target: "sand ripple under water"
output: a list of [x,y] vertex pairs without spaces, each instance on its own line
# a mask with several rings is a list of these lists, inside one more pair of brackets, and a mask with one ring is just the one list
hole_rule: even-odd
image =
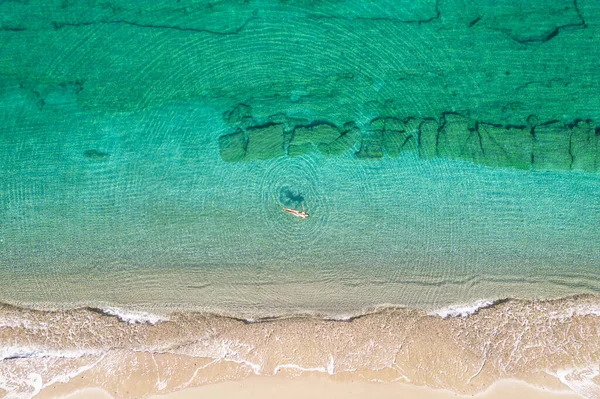
[[480,301],[474,304],[431,311],[401,308],[375,309],[355,317],[341,318],[308,316],[247,320],[212,314],[178,312],[161,316],[118,309],[81,308],[56,311],[33,310],[7,305],[0,305],[0,397],[15,398],[48,397],[73,390],[82,385],[103,387],[117,398],[129,398],[135,383],[137,397],[144,397],[220,381],[241,379],[250,375],[299,374],[306,372],[318,372],[385,382],[399,381],[471,394],[483,391],[500,378],[518,379],[551,389],[570,389],[587,398],[600,398],[600,296],[578,296],[562,299],[537,301],[509,299],[494,302]]

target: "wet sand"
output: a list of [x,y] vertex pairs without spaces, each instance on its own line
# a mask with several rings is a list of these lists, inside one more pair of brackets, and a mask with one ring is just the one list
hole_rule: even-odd
[[[244,398],[251,399],[302,399],[314,397],[325,397],[329,399],[359,399],[371,397],[382,399],[455,399],[460,398],[501,399],[509,398],[518,399],[576,399],[582,397],[572,392],[542,389],[514,380],[506,380],[498,382],[485,392],[472,396],[461,396],[449,391],[413,386],[401,383],[375,383],[358,380],[351,378],[341,381],[337,379],[312,375],[294,378],[280,377],[253,377],[240,381],[219,383],[196,388],[188,389],[166,395],[155,395],[150,399],[193,399],[197,398],[210,399]],[[62,397],[66,399],[114,399],[106,391],[96,388],[87,388]]]
[[[450,307],[433,312],[415,309],[387,308],[347,319],[336,320],[305,316],[250,321],[212,314],[194,313],[174,313],[161,317],[145,313],[126,313],[117,309],[78,308],[70,310],[44,311],[20,308],[8,305],[0,306],[0,398],[10,392],[14,397],[43,399],[67,395],[84,387],[101,387],[116,399],[143,398],[168,394],[178,395],[185,389],[215,390],[226,389],[268,389],[274,384],[298,384],[309,376],[316,379],[306,384],[307,390],[322,384],[359,390],[364,386],[384,390],[409,389],[404,383],[462,395],[476,395],[487,391],[500,380],[518,380],[551,391],[569,390],[589,399],[600,399],[600,298],[596,296],[580,296],[553,300],[506,300],[491,302],[482,301],[463,307]],[[302,390],[282,387],[274,390],[294,393]]]

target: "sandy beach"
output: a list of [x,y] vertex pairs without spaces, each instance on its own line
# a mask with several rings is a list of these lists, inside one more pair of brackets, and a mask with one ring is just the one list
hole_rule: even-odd
[[[197,398],[210,399],[214,398],[283,399],[295,399],[317,397],[326,397],[330,399],[340,399],[376,397],[382,399],[402,398],[407,399],[449,399],[464,398],[497,399],[511,398],[518,399],[573,399],[581,397],[573,392],[552,391],[537,388],[525,383],[513,380],[506,380],[498,382],[485,392],[472,396],[462,396],[446,390],[435,390],[430,388],[413,386],[401,383],[375,383],[363,381],[347,380],[341,381],[337,379],[320,376],[313,375],[293,378],[281,377],[253,377],[240,381],[212,384],[197,388],[187,389],[167,395],[154,396],[150,399],[193,399]],[[67,396],[59,396],[65,399],[114,399],[107,392],[97,388],[89,388],[80,390]]]
[[[193,397],[283,397],[313,397],[331,391],[330,397],[362,397],[377,390],[377,397],[395,397],[400,394],[407,398],[487,395],[491,398],[507,397],[506,389],[511,391],[510,397],[547,397],[548,392],[570,391],[589,399],[600,398],[598,359],[600,350],[597,315],[599,298],[593,295],[543,301],[507,300],[494,304],[483,303],[467,308],[446,308],[444,312],[430,313],[421,310],[392,308],[343,321],[301,317],[253,322],[222,316],[197,313],[173,313],[161,321],[144,314],[133,320],[115,312],[87,308],[59,311],[43,311],[5,306],[0,309],[0,318],[5,326],[0,335],[0,396],[43,399],[64,397],[82,389],[99,386],[115,399],[150,398],[156,395],[171,395],[170,399]],[[523,382],[516,384],[497,383],[506,380]],[[532,391],[531,385],[547,391]]]

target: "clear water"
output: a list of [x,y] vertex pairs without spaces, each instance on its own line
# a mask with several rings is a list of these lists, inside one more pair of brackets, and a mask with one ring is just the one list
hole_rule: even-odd
[[[277,313],[293,310],[350,311],[386,303],[426,307],[484,298],[560,296],[599,290],[600,240],[600,175],[596,169],[600,85],[598,9],[593,1],[505,2],[432,1],[406,2],[297,1],[148,2],[132,5],[127,2],[0,2],[0,299],[8,302],[48,304],[94,303],[176,305],[232,311]],[[447,133],[446,149],[429,158],[415,149],[392,156],[386,151],[368,160],[356,156],[376,132],[376,118],[431,118],[441,130],[447,113],[461,114],[468,131],[481,124],[514,125],[528,138],[532,129],[538,129],[534,151],[542,151],[543,167],[487,161],[464,155],[461,138]],[[295,127],[323,122],[340,127],[351,121],[361,135],[347,150],[333,156],[315,148],[295,158],[286,154]],[[219,138],[235,131],[275,121],[286,131],[274,153],[271,140],[258,145],[262,155],[232,162],[224,161]],[[573,155],[578,120],[587,121],[584,156]],[[306,209],[310,216],[302,222],[281,210],[283,206]],[[251,108],[251,118],[231,117],[239,103]],[[581,169],[572,162],[591,158]]]

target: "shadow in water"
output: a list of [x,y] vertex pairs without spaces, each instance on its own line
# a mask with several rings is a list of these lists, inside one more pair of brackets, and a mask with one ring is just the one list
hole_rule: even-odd
[[306,208],[305,199],[302,194],[296,192],[291,188],[285,185],[280,191],[280,201],[282,205],[288,208],[301,209],[303,205]]

